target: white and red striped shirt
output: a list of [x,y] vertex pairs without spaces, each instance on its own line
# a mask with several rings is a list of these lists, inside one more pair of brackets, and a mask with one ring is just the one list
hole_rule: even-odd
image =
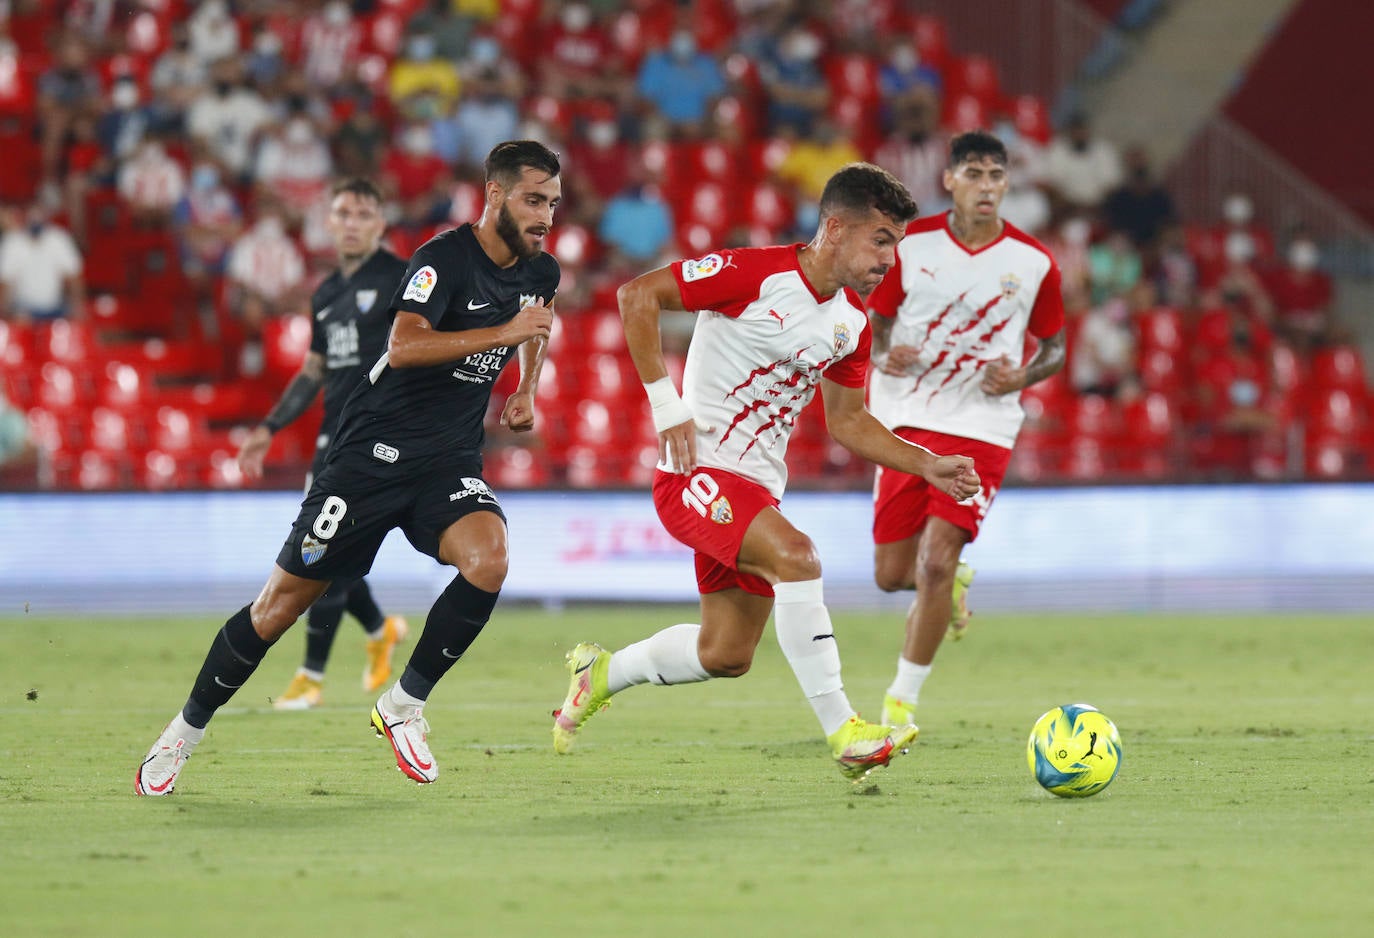
[[1014,444],[1024,416],[1017,392],[993,397],[980,388],[982,368],[1006,355],[1016,365],[1022,363],[1026,333],[1042,339],[1063,329],[1064,314],[1059,271],[1053,257],[1041,243],[1005,221],[1001,236],[982,248],[970,252],[950,231],[946,214],[913,220],[898,247],[896,265],[869,297],[868,306],[876,314],[895,319],[889,347],[906,346],[920,349],[920,360],[905,375],[893,376],[875,370],[870,387],[870,410],[887,428],[913,427],[979,440],[1009,448]]
[[781,499],[787,480],[786,449],[796,418],[814,395],[822,376],[845,386],[862,388],[866,379],[872,337],[860,297],[847,288],[827,297],[819,296],[805,278],[798,263],[799,245],[725,250],[670,265],[686,309],[699,313],[684,372],[683,397],[697,421],[697,458],[700,465],[723,469],[757,482]]

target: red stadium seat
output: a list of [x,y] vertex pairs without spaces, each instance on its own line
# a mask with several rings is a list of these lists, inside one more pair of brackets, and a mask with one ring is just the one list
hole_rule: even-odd
[[568,449],[566,470],[568,484],[575,488],[592,489],[614,487],[624,483],[625,454],[612,446],[600,447],[588,445],[576,445]]
[[75,366],[84,366],[96,353],[96,342],[89,326],[85,323],[62,319],[51,322],[45,329],[41,328],[35,332],[39,343],[38,350],[54,361],[66,363]]
[[175,456],[160,450],[150,450],[145,454],[143,459],[136,462],[133,469],[133,484],[138,489],[152,491],[172,490],[186,487],[191,478],[185,467]]
[[980,129],[988,126],[990,110],[984,101],[978,96],[966,93],[950,95],[945,98],[943,124],[949,131],[956,134]]
[[1349,437],[1364,431],[1367,419],[1365,395],[1342,388],[1323,388],[1315,390],[1310,399],[1307,414],[1308,427],[1329,434],[1335,434]]
[[587,227],[574,223],[554,225],[546,239],[545,248],[552,255],[565,267],[578,268],[596,260],[599,252],[595,237]]
[[945,67],[946,95],[950,97],[968,96],[977,99],[986,111],[992,112],[1003,110],[1003,98],[996,64],[990,58],[980,55],[970,55],[952,59]]
[[1361,356],[1357,348],[1350,346],[1336,346],[1317,350],[1312,357],[1312,383],[1320,388],[1341,388],[1351,390],[1362,390],[1367,387],[1365,373]]
[[106,407],[97,407],[91,413],[86,438],[87,444],[90,448],[107,453],[124,453],[136,447],[135,431],[125,413]]
[[50,361],[41,366],[40,379],[35,398],[41,406],[58,411],[82,407],[89,402],[90,396],[88,388],[80,373],[67,365],[59,362]]
[[287,377],[297,372],[303,363],[309,351],[311,338],[311,321],[306,315],[293,315],[268,320],[263,326],[263,345],[265,360],[265,371],[279,379]]
[[874,56],[859,52],[851,52],[830,57],[824,71],[833,94],[855,98],[870,105],[877,101],[880,94],[878,66]]
[[1006,105],[1011,116],[1014,127],[1020,135],[1043,145],[1050,143],[1053,130],[1048,108],[1039,96],[1024,94],[1013,97]]
[[733,214],[736,204],[725,187],[719,183],[707,181],[694,184],[689,191],[686,200],[674,209],[680,225],[699,225],[709,230],[715,243],[721,242],[735,222]]
[[1098,436],[1071,436],[1068,441],[1063,470],[1066,476],[1076,481],[1093,482],[1101,481],[1108,476],[1109,469],[1108,456],[1108,446]]
[[127,484],[125,480],[127,464],[127,459],[110,453],[96,450],[86,450],[81,453],[76,469],[75,484],[77,488],[86,491],[108,490],[121,488]]
[[1144,352],[1137,364],[1142,383],[1146,389],[1161,391],[1173,397],[1180,396],[1185,383],[1185,375],[1176,356],[1167,351],[1156,349]]
[[155,448],[173,454],[185,453],[193,449],[204,436],[203,422],[195,419],[183,409],[163,405],[156,413],[155,421],[150,431],[152,437],[151,442]]
[[99,398],[109,406],[119,408],[128,408],[136,406],[145,398],[149,391],[149,378],[139,368],[123,362],[113,361],[106,365],[103,380],[97,390]]
[[490,482],[499,489],[525,489],[541,487],[549,483],[549,473],[546,455],[520,446],[507,446],[487,455],[484,460],[484,473]]
[[1083,395],[1074,399],[1069,409],[1067,422],[1069,431],[1074,437],[1095,439],[1108,445],[1121,433],[1121,418],[1114,402],[1098,395]]
[[1282,343],[1275,343],[1271,356],[1271,361],[1275,385],[1281,392],[1288,392],[1307,384],[1306,369],[1302,358],[1292,347]]
[[245,480],[234,453],[227,450],[215,450],[210,454],[204,474],[202,479],[208,487],[215,489],[239,489],[245,485]]
[[943,70],[949,57],[949,48],[947,31],[944,19],[937,15],[915,15],[912,20],[912,36],[917,50],[923,62],[938,70]]
[[1161,349],[1172,354],[1178,354],[1183,348],[1187,339],[1184,319],[1181,313],[1169,307],[1157,307],[1140,315],[1136,318],[1141,350]]
[[791,230],[795,220],[795,209],[785,190],[781,187],[769,181],[762,181],[753,185],[743,196],[744,222],[751,227],[760,227],[779,234]]

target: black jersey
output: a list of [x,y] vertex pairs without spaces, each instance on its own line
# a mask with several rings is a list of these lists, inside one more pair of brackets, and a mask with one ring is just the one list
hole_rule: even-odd
[[385,351],[393,315],[389,305],[399,286],[405,283],[406,262],[385,249],[378,249],[347,279],[337,269],[320,284],[311,297],[312,331],[310,350],[323,356],[325,363],[324,392],[324,415],[320,433],[333,437],[344,402]]
[[[336,445],[363,444],[387,463],[442,454],[469,457],[479,454],[484,440],[483,424],[494,382],[518,348],[502,346],[442,365],[410,368],[391,368],[384,355],[346,404]],[[560,278],[559,264],[546,253],[502,269],[485,253],[469,224],[435,235],[412,256],[405,279],[389,303],[389,315],[405,310],[425,317],[436,330],[451,332],[497,326],[508,322],[525,306],[537,302],[552,303]]]

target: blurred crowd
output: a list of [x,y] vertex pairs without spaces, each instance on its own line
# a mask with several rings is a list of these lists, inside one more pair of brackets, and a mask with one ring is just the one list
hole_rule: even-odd
[[[92,488],[233,485],[232,429],[260,416],[304,352],[303,302],[335,261],[323,220],[330,181],[359,174],[378,180],[389,198],[389,245],[403,257],[434,233],[480,213],[483,156],[496,141],[540,138],[564,155],[564,198],[550,246],[565,268],[545,409],[547,430],[535,446],[499,446],[493,471],[504,484],[641,485],[653,460],[637,384],[608,318],[618,284],[649,267],[714,247],[809,239],[825,178],[848,161],[871,158],[900,176],[927,214],[948,206],[941,179],[949,135],[977,127],[992,129],[1013,153],[1005,218],[1045,241],[1061,265],[1069,318],[1070,368],[1025,396],[1029,419],[1012,472],[1027,480],[1361,477],[1371,470],[1363,362],[1339,327],[1319,243],[1303,231],[1270,231],[1241,191],[1188,211],[1211,222],[1187,224],[1141,149],[1101,138],[1082,114],[1053,128],[1044,101],[1001,87],[995,62],[951,48],[977,48],[977,36],[949,37],[942,21],[901,0],[295,0],[0,0],[0,369],[0,456],[44,486]],[[826,443],[818,417],[802,420],[797,476],[856,485],[866,470]],[[279,483],[303,472],[310,436],[276,450]]]

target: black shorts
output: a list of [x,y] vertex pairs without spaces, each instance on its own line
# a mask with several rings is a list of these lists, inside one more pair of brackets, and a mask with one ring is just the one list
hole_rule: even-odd
[[346,446],[330,452],[329,458],[309,488],[291,532],[277,559],[277,564],[292,575],[319,580],[366,576],[386,535],[398,526],[416,549],[438,560],[440,535],[454,522],[475,511],[490,511],[506,519],[497,499],[483,479],[481,457],[425,460],[418,464],[388,463],[364,448]]

